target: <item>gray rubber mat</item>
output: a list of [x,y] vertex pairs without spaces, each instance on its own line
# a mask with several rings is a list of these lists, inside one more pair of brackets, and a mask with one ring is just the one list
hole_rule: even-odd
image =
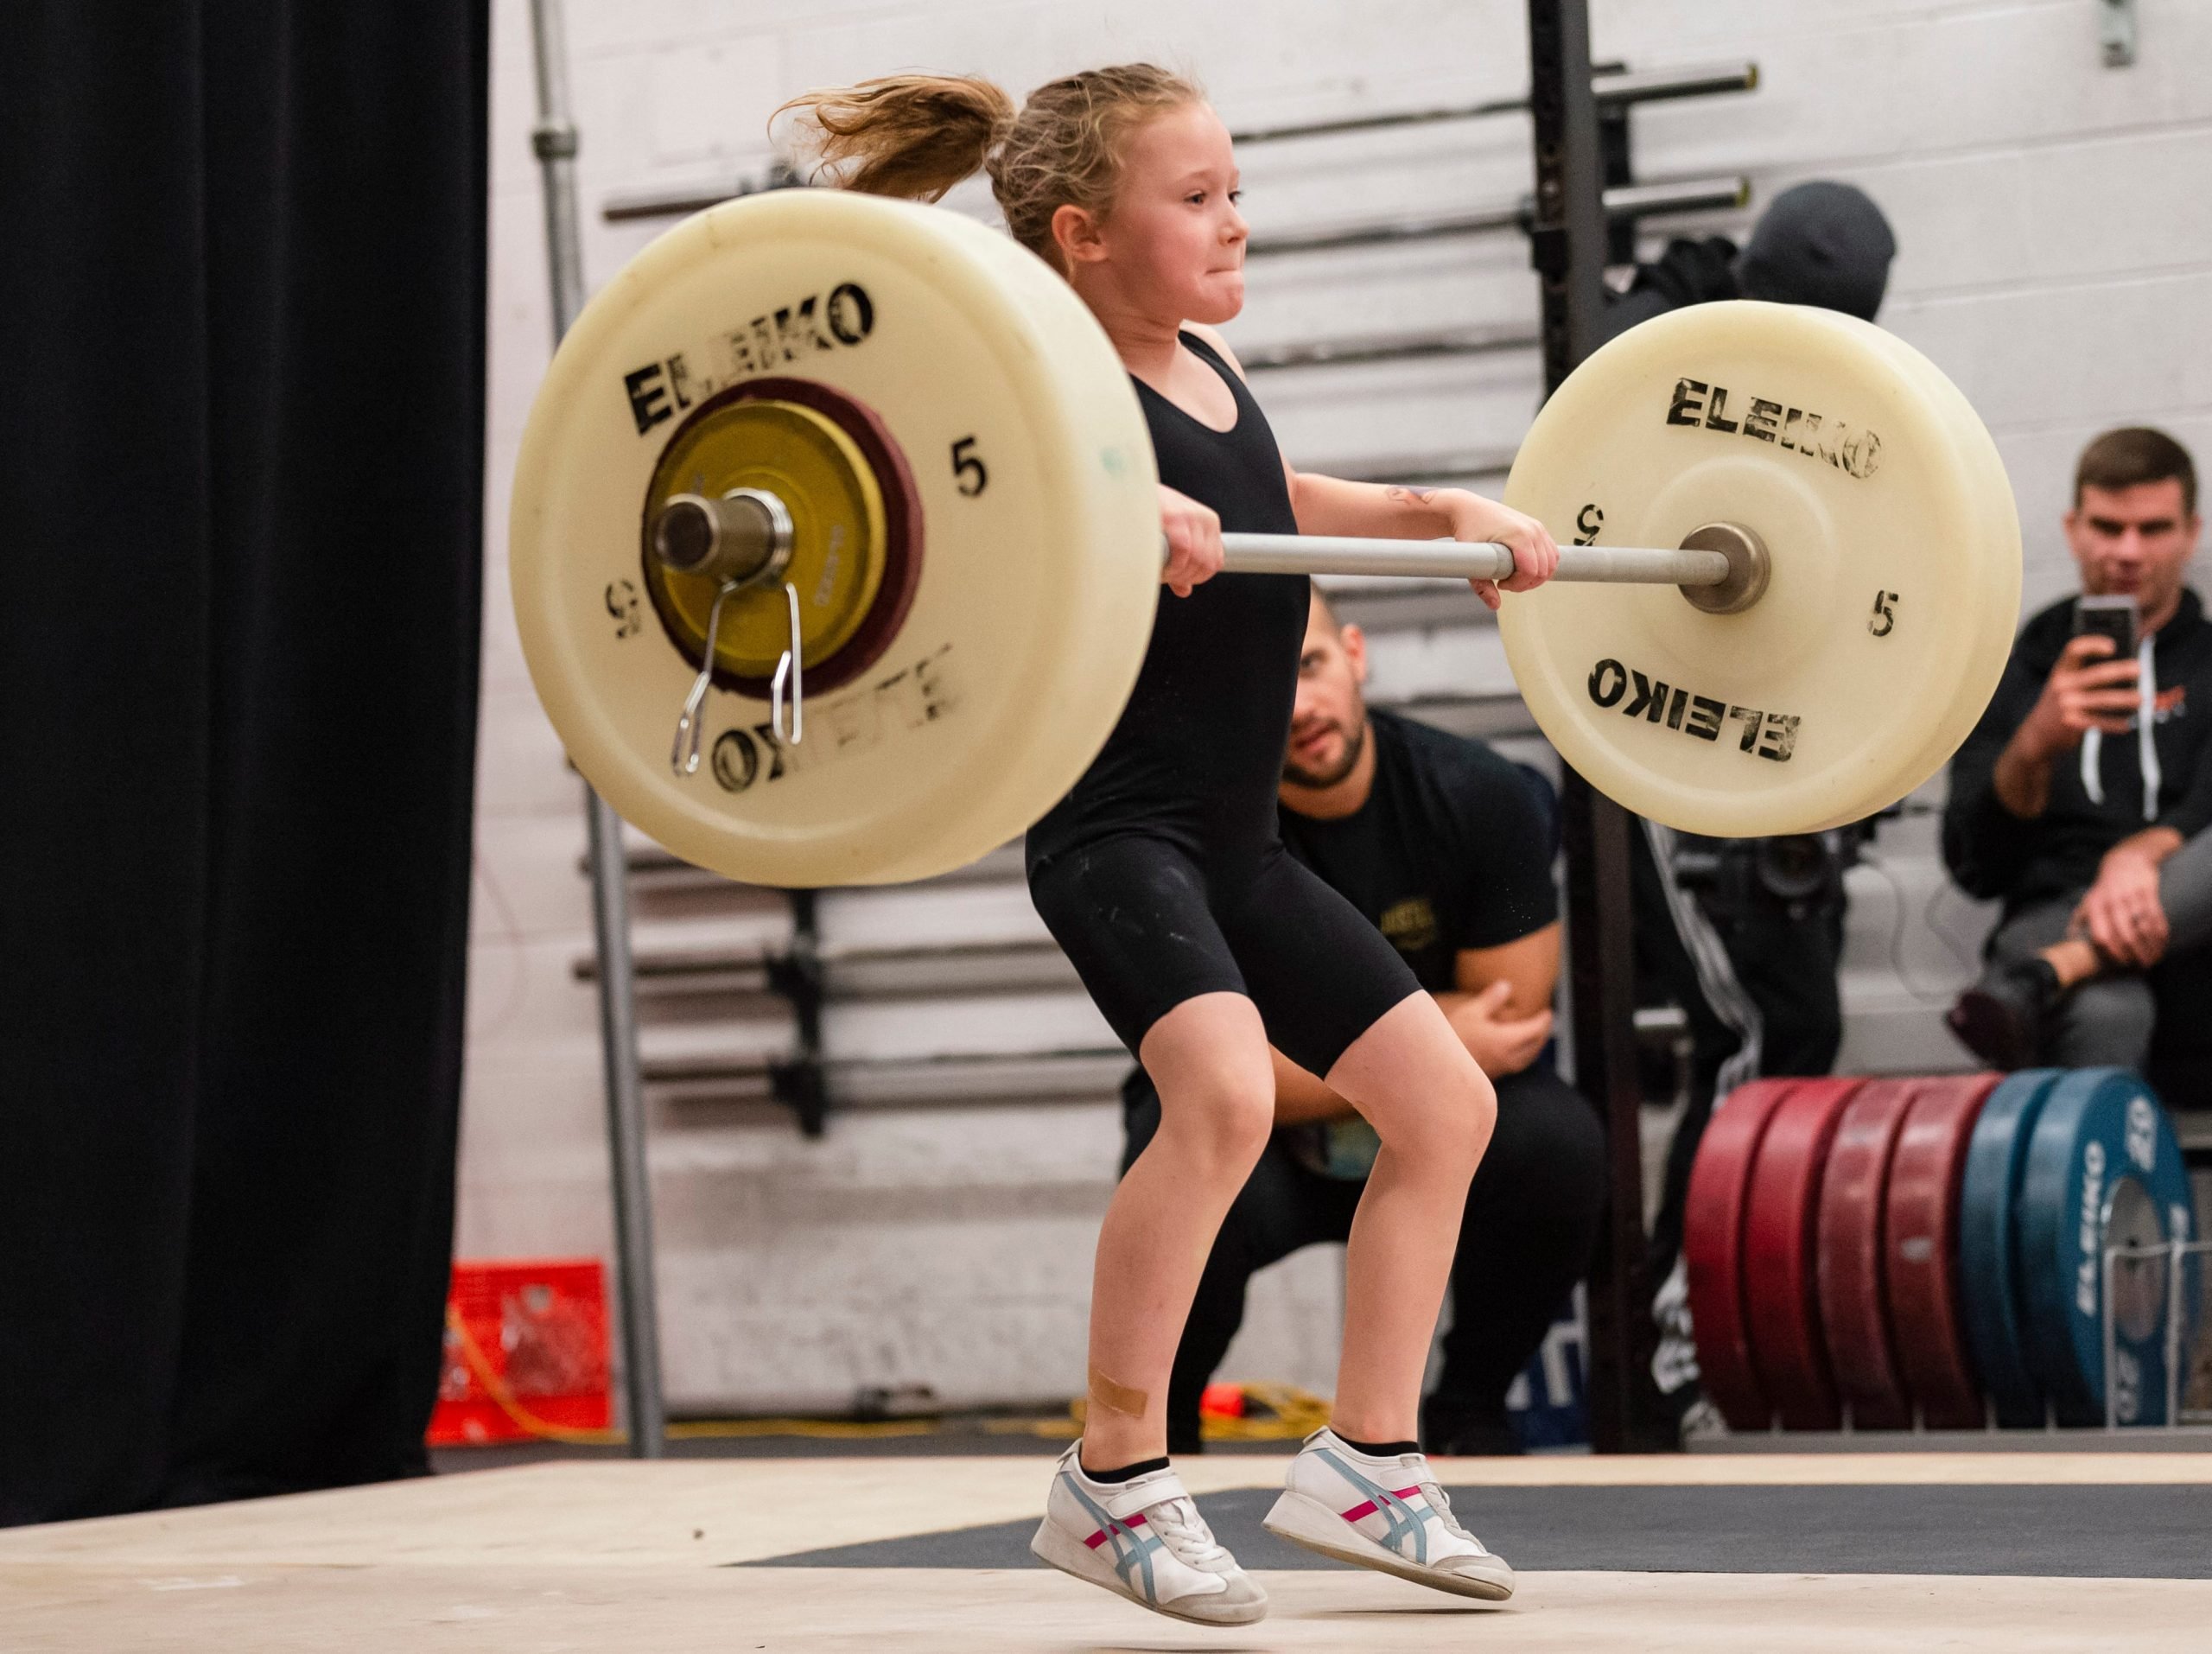
[[[1672,1572],[1999,1574],[2070,1577],[2212,1579],[2212,1485],[2028,1485],[1592,1486],[1450,1489],[1455,1511],[1485,1543],[1518,1568]],[[754,1565],[975,1569],[1036,1566],[1027,1548],[1036,1524],[1027,1520],[788,1555]],[[1200,1497],[1198,1502],[1217,1536],[1249,1569],[1282,1569],[1340,1566],[1274,1539],[1260,1525],[1274,1491],[1239,1490]]]

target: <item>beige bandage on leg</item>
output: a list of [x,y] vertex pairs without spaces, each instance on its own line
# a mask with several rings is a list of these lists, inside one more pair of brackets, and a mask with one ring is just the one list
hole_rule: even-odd
[[1148,1409],[1149,1396],[1147,1392],[1118,1383],[1092,1365],[1088,1372],[1088,1392],[1091,1400],[1099,1406],[1132,1418],[1141,1419]]

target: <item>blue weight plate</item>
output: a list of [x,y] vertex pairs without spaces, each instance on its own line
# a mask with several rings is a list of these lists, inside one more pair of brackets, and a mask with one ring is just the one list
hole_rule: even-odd
[[1961,1191],[1958,1245],[1959,1293],[1962,1326],[1973,1365],[2001,1423],[2018,1426],[2040,1425],[2044,1419],[2044,1398],[2027,1365],[2019,1318],[2015,1264],[2014,1217],[2022,1174],[2036,1119],[2061,1070],[2022,1070],[1999,1083],[1982,1107],[1968,1144]]
[[[2175,1132],[2164,1110],[2141,1077],[2122,1069],[2075,1070],[2053,1085],[2032,1128],[2019,1195],[2016,1231],[2022,1326],[2029,1365],[2066,1424],[2105,1422],[2104,1256],[2107,1247],[2195,1238],[2192,1192]],[[2113,1283],[2114,1416],[2120,1424],[2166,1423],[2169,1263],[2162,1259],[2115,1263]],[[2183,1303],[2194,1305],[2196,1271],[2184,1274]],[[2190,1348],[2186,1325],[2181,1347]]]

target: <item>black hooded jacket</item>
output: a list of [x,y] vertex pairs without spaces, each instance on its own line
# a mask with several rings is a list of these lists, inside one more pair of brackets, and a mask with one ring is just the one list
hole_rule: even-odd
[[2177,613],[2152,639],[2158,697],[2152,734],[2159,777],[2151,813],[2145,812],[2143,767],[2136,734],[2105,736],[2097,753],[2102,803],[2093,800],[2083,781],[2082,748],[2073,748],[2053,760],[2049,801],[2042,816],[2025,820],[2012,814],[1996,797],[1993,773],[1999,758],[2040,696],[2049,674],[2073,633],[2074,598],[2054,603],[2031,620],[2019,634],[1994,697],[1953,762],[1943,826],[1943,855],[1953,876],[1971,895],[2004,900],[2006,914],[2037,901],[2075,897],[2094,881],[2101,857],[2114,843],[2152,825],[2170,827],[2188,839],[2212,824],[2212,630],[2196,592],[2184,588]]

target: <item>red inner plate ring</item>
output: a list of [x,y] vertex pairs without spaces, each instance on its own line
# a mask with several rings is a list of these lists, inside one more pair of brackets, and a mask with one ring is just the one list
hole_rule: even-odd
[[[897,636],[913,601],[923,563],[923,516],[920,495],[901,447],[875,410],[841,390],[809,379],[771,377],[746,380],[710,398],[688,416],[677,433],[731,403],[765,399],[798,404],[829,418],[860,449],[878,485],[885,512],[884,569],[875,595],[854,634],[825,659],[804,663],[804,690],[810,697],[831,691],[854,680],[878,660]],[[644,582],[671,639],[696,669],[704,658],[666,604],[661,585],[652,578],[652,522],[646,518],[641,525],[641,554],[647,574]],[[769,697],[771,678],[736,673],[717,664],[713,682],[722,689],[762,699]]]

